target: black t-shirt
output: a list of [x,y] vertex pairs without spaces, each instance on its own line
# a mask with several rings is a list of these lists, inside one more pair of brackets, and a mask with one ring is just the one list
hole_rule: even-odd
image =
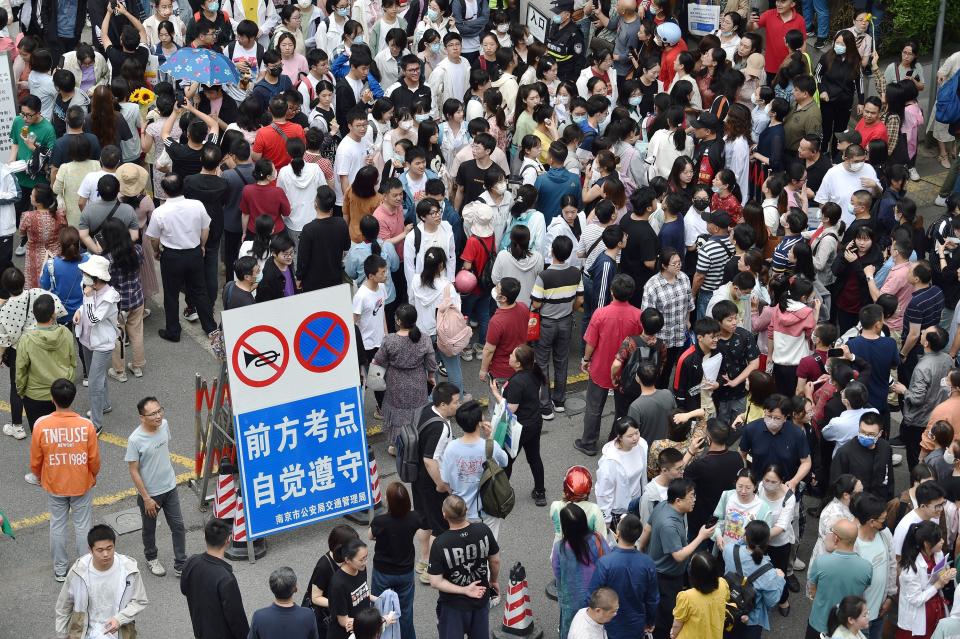
[[66,111],[69,106],[70,100],[63,101],[58,91],[54,104],[53,113],[51,119],[57,138],[63,137],[66,132],[66,122],[65,124]]
[[231,281],[225,285],[223,294],[224,304],[224,310],[230,310],[235,308],[239,308],[255,304],[256,300],[253,293],[244,290],[237,286],[235,282]]
[[729,490],[735,487],[738,472],[746,465],[739,453],[728,450],[720,452],[710,452],[689,464],[684,471],[684,476],[694,482],[696,489],[696,503],[692,512],[688,514],[688,531],[691,536],[695,536],[713,513],[724,491]]
[[[329,594],[329,589],[333,575],[340,569],[333,560],[329,552],[322,555],[317,562],[314,568],[306,588],[301,606],[309,606],[311,601],[312,587],[316,586],[325,597]],[[326,617],[328,613],[328,609],[313,606],[318,619]]]
[[[450,429],[446,422],[434,410],[432,406],[428,405],[419,413],[417,423],[420,430],[418,438],[419,459],[433,459],[439,462],[445,448],[450,439]],[[433,479],[425,469],[421,463],[414,486],[423,491],[435,491],[436,485]]]
[[202,170],[201,155],[201,149],[193,149],[189,145],[178,142],[169,137],[164,139],[164,144],[172,164],[172,171],[183,178],[197,174]]
[[105,49],[105,54],[111,65],[113,76],[118,77],[121,75],[120,70],[124,62],[130,58],[136,59],[141,65],[144,70],[146,68],[150,53],[146,47],[142,46],[138,46],[134,51],[129,53],[125,51],[120,47],[112,45]]
[[736,255],[730,257],[724,267],[723,271],[722,282],[724,283],[731,282],[738,272],[740,272],[739,265],[740,256]]
[[659,239],[648,220],[634,220],[629,214],[618,223],[627,235],[627,243],[621,254],[621,271],[630,275],[634,278],[637,290],[642,291],[644,285],[656,273],[655,269],[647,268],[643,262],[657,260],[659,245]]
[[540,410],[540,390],[541,382],[532,371],[519,371],[512,376],[505,385],[503,394],[508,404],[519,404],[515,413],[518,421],[529,432],[538,432],[542,426],[542,418]]
[[59,136],[54,145],[51,158],[51,165],[55,167],[60,167],[61,165],[70,161],[70,147],[72,139],[81,135],[88,140],[90,147],[90,159],[99,160],[101,147],[98,138],[91,133],[86,133],[80,134],[64,134]]
[[421,529],[429,529],[422,516],[415,511],[410,511],[401,519],[388,514],[381,514],[374,518],[371,525],[371,531],[376,540],[376,545],[373,557],[374,568],[381,573],[395,575],[406,574],[413,570],[415,561],[415,552],[413,542],[414,534]]
[[226,197],[227,183],[221,176],[204,174],[192,174],[186,176],[183,182],[183,194],[186,198],[195,199],[201,201],[211,219],[207,244],[220,240],[224,226],[224,217],[223,208]]
[[340,569],[333,576],[330,583],[328,596],[331,618],[327,639],[347,639],[349,633],[337,622],[337,616],[345,616],[355,618],[358,612],[371,606],[370,593],[366,570],[359,571],[356,576],[352,576]]
[[464,196],[462,201],[464,205],[477,199],[485,191],[484,182],[484,178],[487,171],[478,167],[476,160],[469,160],[461,164],[456,177],[456,184],[464,189]]
[[343,282],[343,253],[349,249],[351,244],[346,221],[338,216],[322,219],[314,219],[304,226],[301,233],[297,261],[296,273],[302,284],[302,290],[306,292],[336,285]]
[[826,155],[821,155],[819,159],[811,165],[807,167],[807,186],[816,193],[819,189],[827,171],[832,167],[831,163]]
[[641,102],[638,108],[639,112],[643,115],[647,115],[654,112],[654,100],[658,92],[658,83],[655,79],[650,86],[646,86],[642,81],[638,83],[641,94]]
[[490,580],[488,557],[499,553],[499,547],[494,536],[484,523],[470,523],[465,528],[445,531],[437,537],[431,547],[428,574],[433,575],[441,575],[448,581],[459,586],[466,586],[476,581],[489,588],[482,598],[474,599],[463,595],[440,592],[438,598],[440,604],[459,609],[472,610],[487,607],[490,594],[489,586]]

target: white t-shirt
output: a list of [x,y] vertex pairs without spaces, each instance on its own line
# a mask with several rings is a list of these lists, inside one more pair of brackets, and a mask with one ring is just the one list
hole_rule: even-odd
[[106,171],[98,170],[87,174],[82,181],[78,189],[78,195],[83,198],[87,199],[88,202],[97,202],[102,201],[97,189],[97,185],[100,178],[108,174]]
[[413,179],[408,171],[407,174],[407,182],[415,206],[425,195],[425,186],[428,178],[425,172],[419,180]]
[[343,77],[351,88],[358,103],[363,90],[364,82],[362,79],[358,79],[352,78],[349,74]]
[[607,639],[607,634],[604,626],[598,623],[588,616],[588,608],[581,608],[575,615],[571,623],[568,633],[568,637],[575,639]]
[[910,510],[901,520],[896,526],[893,537],[893,548],[896,556],[900,556],[905,538],[909,528],[912,524],[924,521],[916,512],[916,510]]
[[111,568],[102,572],[96,569],[91,563],[89,573],[91,582],[88,591],[89,604],[87,610],[88,614],[87,635],[88,639],[113,639],[117,635],[108,635],[103,632],[105,623],[117,614],[117,605],[120,595],[116,590],[119,583],[120,561],[115,555]]
[[386,39],[387,34],[391,29],[400,28],[399,19],[392,23],[388,23],[383,19],[381,17],[380,22],[378,52],[389,48]]
[[693,246],[699,236],[708,233],[707,226],[700,213],[695,209],[691,207],[685,215],[684,219],[685,237],[684,242],[686,246]]
[[364,350],[368,350],[380,347],[385,336],[384,310],[386,295],[386,288],[385,284],[379,284],[377,290],[372,290],[364,284],[359,287],[353,298],[353,313],[359,316],[358,325],[361,332]]
[[358,172],[365,162],[369,148],[369,143],[362,139],[358,142],[348,135],[342,141],[338,147],[334,167],[335,178],[334,187],[337,205],[343,205],[344,193],[341,188],[340,175],[347,176],[348,183],[352,183]]
[[873,167],[869,163],[864,163],[860,170],[855,173],[848,171],[843,164],[835,165],[828,170],[815,197],[816,202],[823,204],[833,202],[839,205],[842,211],[841,220],[845,222],[848,227],[854,219],[851,202],[851,196],[855,191],[865,189],[861,183],[861,178],[867,178],[877,182],[877,176]]

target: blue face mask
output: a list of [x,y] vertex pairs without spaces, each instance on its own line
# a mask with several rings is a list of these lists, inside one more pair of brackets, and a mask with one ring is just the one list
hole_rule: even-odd
[[553,24],[561,24],[562,20],[561,16],[557,14],[552,15],[552,20]]
[[575,115],[571,118],[573,122],[579,124],[586,121],[587,120],[587,116],[583,115]]
[[439,16],[438,12],[432,9],[428,9],[427,12],[427,16],[430,20],[435,22]]
[[219,8],[219,3],[217,2],[210,2],[206,4],[207,11],[214,12]]
[[417,123],[418,122],[422,122],[426,121],[430,119],[430,115],[428,114],[416,114],[414,117]]
[[358,35],[353,39],[353,44],[364,44],[364,39],[362,35]]
[[434,43],[433,42],[430,46],[432,53],[436,54],[440,53],[441,49],[441,44],[438,42]]
[[631,96],[628,101],[631,106],[639,106],[642,100],[642,96]]
[[877,437],[868,436],[862,435],[858,435],[857,439],[860,444],[865,448],[869,448],[873,446],[877,443]]
[[338,15],[342,17],[347,17],[349,14],[349,8],[339,8],[335,10],[337,14]]
[[719,193],[721,189],[720,188],[720,187],[715,186],[711,186],[711,191],[714,193]]
[[845,45],[841,44],[835,44],[834,46],[834,50],[837,55],[844,55],[846,51],[846,49]]
[[254,281],[258,284],[260,283],[263,277],[263,272],[261,269],[257,274]]

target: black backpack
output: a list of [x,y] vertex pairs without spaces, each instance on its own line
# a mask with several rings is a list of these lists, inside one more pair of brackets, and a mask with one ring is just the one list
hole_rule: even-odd
[[[486,245],[480,240],[481,246],[487,254],[487,259],[484,267],[477,277],[478,286],[481,291],[488,292],[494,289],[495,285],[492,278],[492,274],[495,258],[493,251],[487,249]],[[494,236],[493,245],[496,241]]]
[[641,389],[637,377],[639,367],[644,361],[648,361],[652,362],[659,367],[659,352],[657,348],[658,344],[650,347],[638,337],[629,337],[635,342],[635,348],[631,353],[626,363],[621,371],[620,382],[620,392],[625,395],[630,396],[639,396]]
[[415,413],[414,422],[403,426],[397,436],[396,441],[396,456],[397,474],[402,481],[413,482],[418,479],[421,456],[419,442],[419,436],[428,425],[435,422],[445,421],[435,413],[421,424],[416,423],[421,419],[423,409]]
[[757,599],[757,593],[752,584],[764,574],[775,568],[770,562],[756,570],[748,577],[744,576],[740,557],[739,548],[734,548],[733,554],[735,566],[735,571],[726,573],[724,577],[729,587],[729,595],[726,612],[726,630],[731,630],[735,622],[746,616],[754,609]]

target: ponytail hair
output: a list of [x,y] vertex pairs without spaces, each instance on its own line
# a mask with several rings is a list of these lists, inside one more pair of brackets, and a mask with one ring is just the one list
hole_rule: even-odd
[[935,546],[941,539],[941,532],[939,526],[931,520],[913,524],[909,527],[903,543],[899,565],[902,570],[916,570],[916,559],[921,553],[925,543]]
[[666,119],[669,126],[677,128],[672,135],[675,148],[678,151],[684,151],[686,142],[686,134],[684,125],[685,119],[685,113],[683,107],[677,105],[669,107],[666,113]]
[[770,538],[770,527],[765,521],[757,519],[750,522],[746,525],[744,539],[748,549],[755,564],[759,567],[767,550]]
[[727,187],[731,195],[735,197],[738,200],[742,200],[742,193],[735,174],[729,169],[722,169],[717,175],[722,183]]
[[866,602],[864,598],[856,595],[848,595],[842,599],[839,603],[831,608],[828,615],[827,627],[828,626],[827,636],[833,636],[837,629],[842,626],[846,628],[850,620],[858,618],[863,612]]
[[365,241],[370,244],[371,254],[380,256],[382,252],[382,248],[377,240],[380,229],[380,224],[376,217],[368,214],[362,217],[359,223],[359,229]]
[[258,182],[269,179],[273,172],[274,166],[270,160],[263,158],[256,161],[252,174],[253,179]]
[[538,197],[538,191],[533,185],[525,184],[519,187],[518,191],[510,210],[511,217],[515,219],[520,217],[522,214],[535,207]]
[[290,165],[294,173],[297,177],[301,176],[305,163],[303,158],[306,150],[305,142],[299,138],[289,138],[286,142],[286,150],[291,159]]
[[813,285],[809,280],[802,276],[798,276],[794,278],[788,291],[780,297],[778,304],[780,311],[786,311],[790,301],[794,301],[801,302],[803,297],[807,297],[813,293]]
[[413,343],[418,343],[422,335],[417,325],[417,319],[418,315],[416,309],[410,304],[405,303],[398,306],[395,315],[396,324],[398,328],[409,330],[408,336]]
[[529,345],[524,343],[517,347],[513,353],[522,370],[531,371],[542,386],[547,383],[546,377],[542,369],[536,362],[534,349]]

